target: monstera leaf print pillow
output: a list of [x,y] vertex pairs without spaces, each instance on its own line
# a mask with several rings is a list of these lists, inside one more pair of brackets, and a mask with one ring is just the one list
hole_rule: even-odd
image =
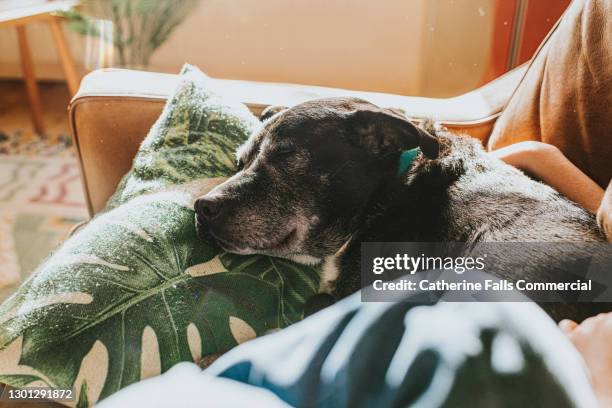
[[194,225],[193,200],[234,172],[234,150],[259,124],[245,106],[211,93],[208,78],[192,66],[183,68],[180,84],[143,143],[130,172],[124,178],[106,210],[64,243],[0,309],[0,382],[15,386],[35,385],[74,389],[76,397],[69,405],[88,406],[130,384],[165,371],[180,361],[196,361],[208,355],[220,353],[266,332],[284,327],[300,319],[305,300],[316,292],[318,285],[318,270],[288,261],[262,256],[239,256],[226,253],[197,239]]

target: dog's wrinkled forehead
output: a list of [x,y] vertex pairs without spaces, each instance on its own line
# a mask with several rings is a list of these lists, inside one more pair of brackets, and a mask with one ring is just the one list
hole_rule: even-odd
[[316,134],[333,126],[338,130],[337,125],[348,115],[360,109],[368,108],[376,106],[364,100],[356,98],[325,98],[305,102],[288,109],[273,108],[272,114],[265,119],[263,128],[258,132],[253,134],[238,150],[236,155],[239,162],[247,163],[253,160],[258,153],[266,149],[273,148],[279,145],[295,143],[303,136]]

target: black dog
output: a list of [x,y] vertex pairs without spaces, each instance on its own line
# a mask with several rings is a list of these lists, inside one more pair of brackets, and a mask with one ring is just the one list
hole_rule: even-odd
[[[212,238],[225,251],[241,254],[258,253],[291,258],[301,262],[325,262],[321,279],[321,290],[339,299],[360,289],[360,243],[376,241],[435,242],[496,242],[500,241],[577,242],[603,242],[604,238],[591,214],[563,197],[549,187],[531,179],[516,169],[486,154],[477,140],[453,135],[441,129],[417,127],[396,111],[382,108],[356,98],[333,98],[310,101],[286,110],[276,111],[265,120],[263,129],[252,136],[238,151],[239,173],[196,201],[195,208],[199,234]],[[418,146],[422,152],[404,175],[398,176],[398,162],[401,152]],[[576,313],[548,308],[553,317],[582,317],[592,312]],[[507,271],[509,278],[518,279],[517,272]]]

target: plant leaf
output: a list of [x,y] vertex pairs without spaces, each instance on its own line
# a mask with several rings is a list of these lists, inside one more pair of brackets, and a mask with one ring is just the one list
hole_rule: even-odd
[[[141,379],[141,358],[144,329],[153,329],[157,343],[162,373],[180,361],[193,361],[194,355],[187,328],[195,325],[201,343],[197,347],[201,355],[225,351],[244,340],[230,325],[231,320],[239,321],[257,336],[299,320],[304,297],[315,294],[317,272],[301,266],[293,271],[290,262],[263,257],[244,257],[222,253],[208,246],[195,248],[193,243],[198,242],[193,221],[194,212],[178,202],[166,199],[169,195],[152,194],[132,201],[95,219],[89,227],[78,233],[78,238],[67,242],[12,299],[0,308],[0,316],[13,313],[0,326],[0,349],[5,348],[19,336],[24,336],[20,364],[31,367],[47,376],[57,388],[70,388],[74,386],[84,357],[98,340],[108,349],[108,360],[99,365],[108,367],[100,399]],[[217,256],[226,271],[194,276],[184,272],[190,267],[212,261]],[[308,271],[298,277],[301,269]],[[102,240],[106,241],[104,246],[98,245]]]
[[17,375],[4,374],[0,374],[0,382],[7,384],[9,384],[14,387],[18,388],[26,386],[34,382],[40,381],[44,382],[43,378],[33,375],[23,375],[15,374]]

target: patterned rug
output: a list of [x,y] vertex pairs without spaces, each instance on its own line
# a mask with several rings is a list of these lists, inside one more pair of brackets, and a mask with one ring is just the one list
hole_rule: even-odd
[[[0,142],[0,152],[4,144],[5,149],[0,156],[0,301],[7,297],[21,282],[28,277],[41,261],[45,259],[69,233],[73,226],[88,218],[84,200],[77,161],[67,148],[55,142],[49,143],[39,141],[38,145],[16,144],[11,146],[5,139],[4,143]],[[37,152],[44,155],[22,154],[31,152]]]
[[19,155],[54,156],[73,156],[73,152],[71,148],[72,144],[72,138],[67,134],[62,132],[51,136],[42,135],[26,136],[22,130],[18,129],[10,132],[0,130],[0,154]]

